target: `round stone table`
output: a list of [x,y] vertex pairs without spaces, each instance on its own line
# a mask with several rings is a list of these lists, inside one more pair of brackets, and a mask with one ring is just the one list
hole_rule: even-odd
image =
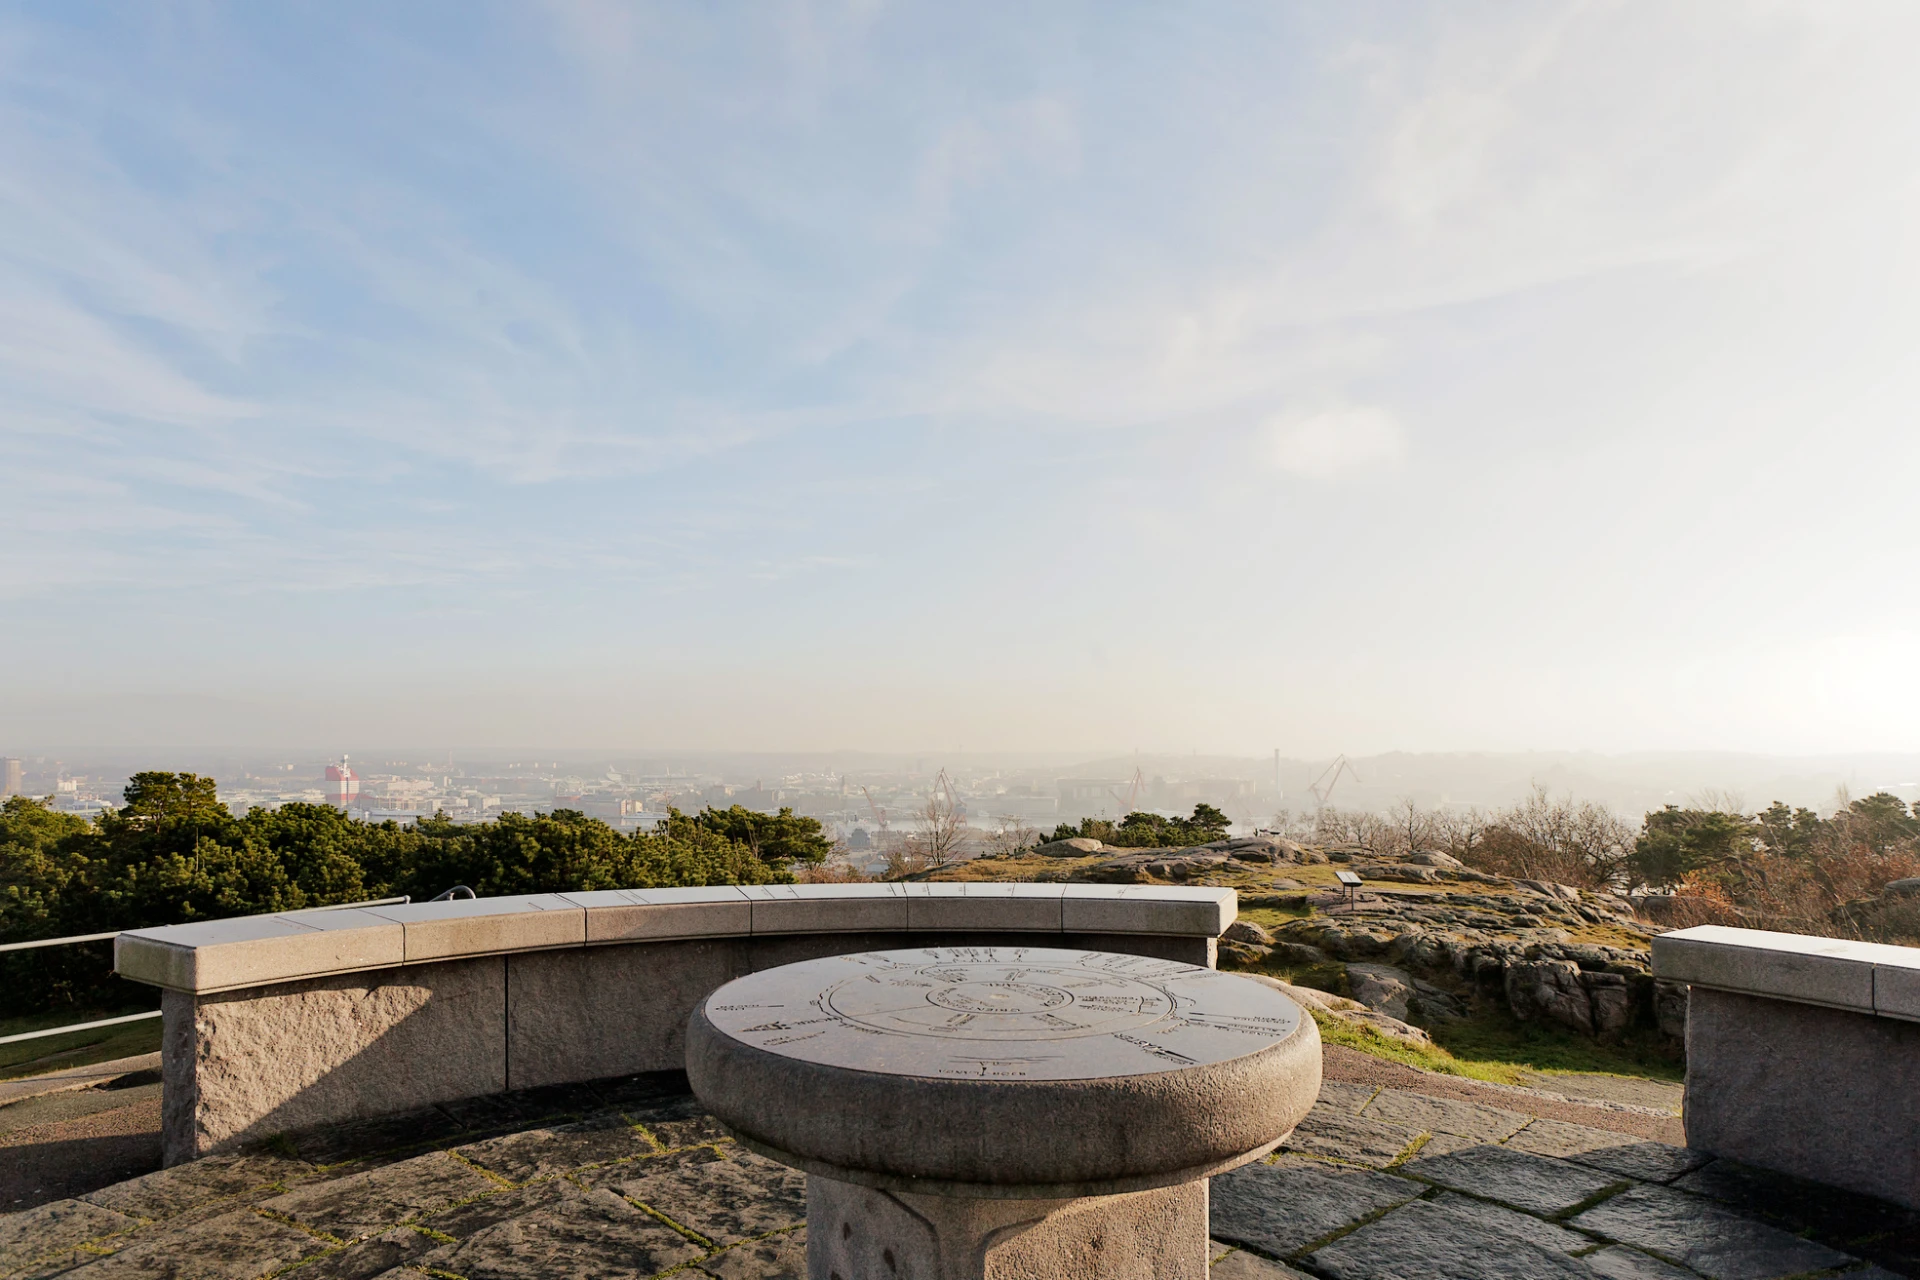
[[1210,969],[1133,955],[1020,946],[926,948],[821,958],[760,972],[719,987],[691,1015],[686,1065],[695,1094],[745,1146],[809,1173],[809,1272],[813,1280],[1057,1280],[1074,1277],[1204,1280],[1208,1263],[1207,1177],[1269,1153],[1310,1109],[1320,1085],[1320,1045],[1315,1025],[1296,1004],[1269,987]]

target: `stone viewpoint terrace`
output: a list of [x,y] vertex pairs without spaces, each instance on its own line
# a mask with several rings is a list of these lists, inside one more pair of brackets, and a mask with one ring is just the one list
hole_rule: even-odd
[[[706,1113],[671,1066],[437,1097],[418,1105],[217,1139],[214,1153],[160,1164],[163,1087],[142,1062],[0,1105],[0,1196],[18,1211],[0,1215],[0,1277],[494,1277],[804,1277],[807,1176],[741,1149]],[[1920,1275],[1920,1213],[1900,1203],[1687,1146],[1678,1090],[1643,1081],[1567,1078],[1559,1094],[1437,1076],[1327,1045],[1319,1100],[1275,1155],[1212,1179],[1210,1217],[1216,1277],[1775,1277]],[[882,916],[848,911],[815,935],[784,932],[814,912],[767,912],[756,944],[750,905],[722,936],[660,938],[655,917],[643,937],[587,942],[544,922],[538,950],[418,957],[344,949],[352,973],[317,974],[312,951],[268,982],[200,994],[170,987],[168,1049],[195,1044],[195,1062],[168,1062],[165,1088],[194,1088],[249,1064],[219,1060],[220,1036],[181,1037],[178,1020],[245,1028],[248,1004],[267,1003],[283,1033],[309,1018],[338,1032],[341,1002],[390,987],[414,992],[411,1017],[451,990],[467,1017],[491,1018],[504,1057],[513,1045],[511,981],[515,961],[585,949],[563,964],[587,984],[652,972],[657,999],[683,998],[688,984],[660,981],[661,966],[700,957],[708,975],[745,972],[806,951],[825,954],[980,934],[1085,946],[1063,908],[962,906],[946,928],[915,930],[903,897]],[[1813,996],[1812,1018],[1873,1018],[1873,965],[1899,970],[1903,956],[1831,954],[1778,961],[1764,936],[1699,937],[1673,951],[1697,988],[1731,996],[1714,1027],[1756,1000],[1792,1005]],[[1189,889],[1149,906],[1157,890],[1135,889],[1088,915],[1107,949],[1206,950],[1233,916],[1230,902]],[[446,1074],[407,1055],[432,1052],[431,1037],[377,1058],[384,1070],[444,1081]],[[435,966],[488,964],[501,970],[501,989],[448,984]],[[266,1091],[281,1115],[317,1082],[325,1107],[338,1109],[322,1072]],[[219,930],[205,946],[259,945],[285,926]],[[214,952],[168,974],[249,978]],[[1868,980],[1818,981],[1823,962],[1867,968]],[[1914,1139],[1898,1097],[1887,1100],[1895,1143]],[[341,1046],[331,1060],[351,1070],[370,1056],[365,1044]],[[1726,958],[1702,947],[1740,947],[1766,954]],[[176,952],[198,946],[176,932],[161,941]],[[170,1125],[180,1132],[178,1098],[167,1099]]]

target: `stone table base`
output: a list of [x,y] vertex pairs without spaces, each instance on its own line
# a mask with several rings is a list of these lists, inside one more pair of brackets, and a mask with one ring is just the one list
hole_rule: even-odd
[[964,1198],[883,1191],[814,1175],[808,1182],[808,1269],[811,1280],[1206,1280],[1208,1268],[1208,1182],[1204,1179],[1149,1191],[1065,1199]]

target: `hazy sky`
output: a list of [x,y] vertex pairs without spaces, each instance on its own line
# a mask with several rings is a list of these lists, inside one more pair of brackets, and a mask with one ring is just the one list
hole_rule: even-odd
[[1920,115],[1911,90],[1920,8],[1908,1],[1184,5],[87,4],[57,0],[0,13],[0,747],[103,740],[1228,751],[1720,748],[1787,751],[1920,749]]

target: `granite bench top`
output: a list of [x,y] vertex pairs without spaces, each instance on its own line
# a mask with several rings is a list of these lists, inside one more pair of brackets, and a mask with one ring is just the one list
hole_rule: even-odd
[[1237,915],[1237,894],[1231,889],[1180,886],[1088,885],[966,882],[632,889],[512,896],[363,908],[300,911],[127,931],[115,939],[115,972],[131,980],[182,992],[211,993],[336,974],[487,955],[620,943],[837,932],[998,932],[1178,935],[1217,938]]

